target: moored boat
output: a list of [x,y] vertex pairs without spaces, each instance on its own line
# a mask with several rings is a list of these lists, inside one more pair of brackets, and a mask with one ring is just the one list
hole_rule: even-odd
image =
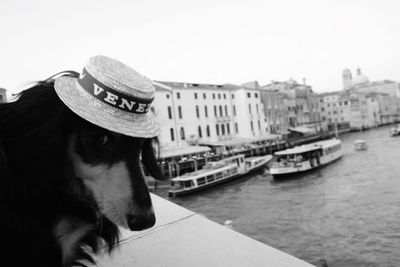
[[275,152],[276,159],[273,163],[270,169],[270,174],[276,179],[283,178],[314,169],[327,164],[336,160],[342,156],[341,143],[340,139],[331,139],[329,140],[320,141],[291,148],[281,151]]
[[399,136],[400,136],[400,125],[398,125],[396,126],[392,128],[391,127],[390,134],[392,137]]
[[221,183],[227,182],[263,168],[272,160],[272,155],[268,155],[248,158],[245,158],[243,154],[238,155],[213,162],[208,162],[201,170],[184,174],[184,175],[171,179],[171,186],[168,193],[169,197],[175,197],[192,193],[214,186]]
[[366,150],[368,148],[368,144],[366,140],[360,139],[359,140],[355,140],[354,145],[354,149],[357,151]]

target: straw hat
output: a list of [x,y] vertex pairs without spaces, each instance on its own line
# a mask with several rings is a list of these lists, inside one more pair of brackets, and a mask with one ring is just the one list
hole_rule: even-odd
[[149,110],[154,97],[155,88],[150,80],[141,75],[128,66],[116,60],[101,55],[90,58],[79,78],[64,76],[57,78],[55,82],[55,91],[62,101],[75,113],[86,120],[94,124],[109,130],[130,136],[148,138],[157,136],[159,132],[155,122],[153,113]]

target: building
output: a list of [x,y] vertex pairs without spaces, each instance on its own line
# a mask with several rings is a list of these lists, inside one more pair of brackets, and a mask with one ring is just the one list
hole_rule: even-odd
[[286,133],[288,130],[289,121],[288,116],[289,112],[287,108],[287,96],[283,93],[265,90],[260,90],[261,101],[264,107],[264,114],[268,123],[269,129],[270,134],[279,134]]
[[[291,128],[303,125],[315,125],[322,121],[320,114],[319,99],[317,95],[312,91],[312,87],[306,84],[303,78],[303,84],[298,83],[292,79],[288,81],[280,82],[273,81],[269,84],[261,87],[261,91],[264,96],[263,101],[264,106],[266,107],[270,107],[272,103],[277,102],[278,106],[274,109],[271,110],[268,108],[266,116],[269,121],[277,120],[274,117],[269,115],[277,113],[281,118],[279,121],[281,130],[285,130]],[[278,107],[280,106],[286,109],[285,112]]]
[[[264,109],[261,99],[259,90],[249,87],[230,84],[219,85],[175,82],[167,82],[153,81],[156,88],[154,103],[152,109],[160,129],[158,140],[160,144],[160,157],[164,174],[169,173],[170,177],[181,174],[184,170],[189,171],[205,164],[207,160],[226,154],[235,153],[239,151],[246,153],[266,153],[266,144],[270,149],[274,145],[279,145],[277,142],[273,144],[270,140],[278,137],[269,135],[270,129],[264,115]],[[205,146],[213,148],[210,150],[204,151]]]
[[172,82],[154,82],[156,89],[156,95],[153,107],[155,115],[161,131],[159,138],[161,144],[168,146],[179,146],[185,143],[196,144],[206,141],[221,141],[242,138],[259,138],[269,134],[269,128],[265,119],[263,106],[260,98],[260,94],[258,90],[230,84],[218,85]]
[[367,76],[363,75],[360,68],[357,68],[357,75],[353,77],[350,70],[348,69],[343,70],[342,78],[343,82],[343,90],[350,90],[362,93],[369,93],[373,92],[385,94],[398,98],[400,98],[400,84],[397,82],[388,80],[384,80],[371,82]]

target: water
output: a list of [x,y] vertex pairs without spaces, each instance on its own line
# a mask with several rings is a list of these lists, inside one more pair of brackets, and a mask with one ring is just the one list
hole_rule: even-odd
[[[325,259],[330,267],[359,266],[400,266],[400,137],[389,137],[389,126],[364,132],[352,133],[341,136],[343,144],[343,158],[316,171],[305,174],[298,179],[281,182],[276,182],[267,173],[254,175],[198,194],[182,198],[172,199],[176,203],[222,224],[227,220],[232,220],[235,230],[311,263],[316,263],[321,259]],[[354,151],[353,144],[356,139],[366,139],[370,147],[366,151]]]

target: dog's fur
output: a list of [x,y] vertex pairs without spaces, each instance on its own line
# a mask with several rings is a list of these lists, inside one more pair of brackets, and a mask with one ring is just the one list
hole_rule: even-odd
[[[155,218],[149,193],[142,170],[141,161],[153,177],[159,179],[163,178],[157,165],[150,139],[130,137],[106,130],[90,123],[75,114],[61,102],[55,92],[53,79],[48,79],[37,84],[21,93],[15,102],[0,104],[0,244],[0,262],[2,266],[83,266],[94,261],[89,253],[95,253],[104,246],[110,252],[117,245],[119,233],[117,225],[134,230],[141,230],[154,226]],[[78,77],[74,72],[67,75]]]

